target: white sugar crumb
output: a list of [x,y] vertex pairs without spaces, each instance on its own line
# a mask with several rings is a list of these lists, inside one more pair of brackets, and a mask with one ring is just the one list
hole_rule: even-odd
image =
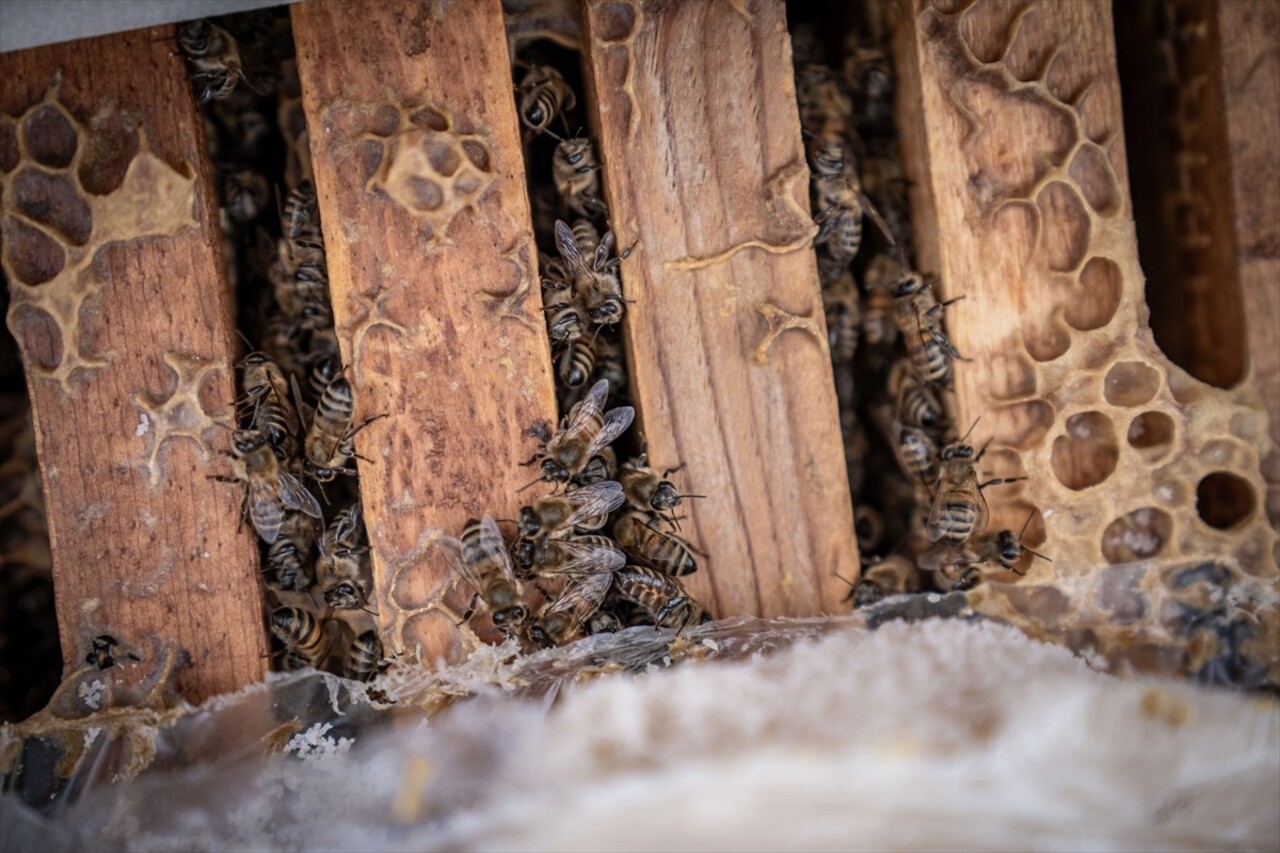
[[77,691],[79,696],[84,702],[86,706],[92,710],[98,710],[101,706],[102,697],[105,687],[103,681],[96,679],[90,682],[82,682],[79,686]]
[[101,733],[102,729],[97,726],[91,726],[85,731],[84,738],[84,747],[86,750],[91,747]]
[[333,728],[331,723],[317,723],[305,731],[294,736],[285,747],[285,754],[292,753],[305,760],[318,761],[333,756],[346,754],[355,743],[354,738],[331,738],[326,735]]
[[140,420],[135,430],[135,435],[140,437],[145,435],[150,430],[150,423],[148,415],[144,413],[140,413]]

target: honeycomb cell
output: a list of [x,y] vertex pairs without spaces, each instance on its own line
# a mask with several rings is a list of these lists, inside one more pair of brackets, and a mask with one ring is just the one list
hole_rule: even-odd
[[439,175],[443,177],[450,177],[455,174],[460,164],[461,159],[453,145],[446,141],[435,139],[428,139],[425,143],[425,150],[432,169]]
[[1112,521],[1103,532],[1101,540],[1101,550],[1108,563],[1115,565],[1149,558],[1159,554],[1170,540],[1173,527],[1172,518],[1162,510],[1151,507],[1143,507]]
[[1127,442],[1139,452],[1143,459],[1148,462],[1158,461],[1171,450],[1175,432],[1175,425],[1173,419],[1165,413],[1156,411],[1148,411],[1136,416],[1130,423],[1127,434]]
[[358,157],[362,170],[361,175],[363,182],[367,183],[375,177],[381,166],[384,155],[384,146],[382,142],[372,139],[365,139],[360,142],[358,149]]
[[1106,326],[1113,318],[1120,305],[1123,289],[1123,280],[1118,264],[1107,258],[1095,257],[1090,259],[1080,273],[1079,279],[1081,287],[1078,297],[1067,300],[1063,307],[1065,321],[1077,330],[1088,331]]
[[51,168],[65,168],[72,162],[78,146],[78,133],[61,111],[49,104],[45,104],[29,114],[24,121],[22,131],[27,152],[39,163]]
[[1084,259],[1091,236],[1091,223],[1083,203],[1075,191],[1066,182],[1054,181],[1042,190],[1036,200],[1041,213],[1044,232],[1043,238],[1044,256],[1050,269],[1059,272],[1068,272],[1076,270]]
[[1253,488],[1239,476],[1226,472],[1214,472],[1203,478],[1197,486],[1197,513],[1206,524],[1218,529],[1232,529],[1244,523],[1252,514],[1256,505],[1256,498]]
[[62,247],[49,236],[38,230],[11,218],[6,218],[4,226],[4,254],[13,275],[18,281],[28,285],[42,284],[53,279],[65,266],[65,257]]
[[129,165],[139,153],[140,141],[137,128],[132,122],[128,122],[117,111],[95,123],[93,133],[88,137],[84,154],[78,167],[78,178],[83,189],[90,194],[100,196],[112,193],[123,184]]
[[1104,396],[1108,403],[1118,406],[1131,407],[1142,405],[1151,400],[1159,388],[1160,376],[1156,370],[1143,362],[1126,361],[1115,364],[1106,375],[1104,382]]
[[409,176],[405,183],[409,190],[412,200],[412,206],[419,210],[436,210],[443,204],[444,198],[442,188],[433,181],[417,176]]
[[490,154],[486,147],[478,141],[472,140],[467,140],[462,142],[462,148],[468,159],[476,168],[483,172],[488,172],[492,171]]
[[[429,107],[424,107],[411,114],[409,118],[411,123],[419,127],[436,132],[444,132],[450,129],[450,122],[447,116],[440,112]],[[381,135],[390,135],[390,131]]]
[[75,186],[65,174],[53,175],[33,168],[25,168],[14,177],[12,187],[14,205],[24,216],[57,232],[66,240],[75,245],[84,245],[91,235],[93,226],[92,214],[89,207],[78,194]]
[[613,42],[625,40],[632,32],[636,24],[636,11],[629,2],[612,2],[597,6],[592,21],[593,37],[596,42]]
[[1111,620],[1117,624],[1129,624],[1145,618],[1150,610],[1149,601],[1139,585],[1145,575],[1144,566],[1138,565],[1103,566],[1098,570],[1095,586],[1095,601],[1099,608],[1108,612]]
[[7,173],[13,170],[19,162],[20,154],[17,139],[17,130],[12,121],[6,117],[0,117],[0,171]]
[[1091,208],[1101,216],[1108,217],[1115,215],[1120,208],[1118,187],[1105,154],[1099,147],[1090,143],[1082,146],[1076,154],[1069,167],[1069,174],[1076,183]]
[[372,132],[379,136],[388,137],[394,134],[400,125],[401,112],[396,106],[386,104],[378,107],[372,118]]
[[26,356],[34,365],[47,370],[53,370],[59,366],[63,354],[62,331],[53,317],[43,311],[23,306],[19,308],[14,317],[12,329],[15,337],[22,345]]
[[1066,422],[1064,434],[1054,439],[1050,462],[1055,475],[1062,484],[1073,490],[1082,490],[1102,483],[1114,472],[1119,456],[1119,450],[1114,429],[1110,419],[1102,412],[1090,411],[1071,416]]

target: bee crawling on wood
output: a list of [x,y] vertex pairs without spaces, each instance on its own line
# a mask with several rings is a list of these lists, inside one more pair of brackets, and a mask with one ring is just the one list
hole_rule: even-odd
[[557,599],[546,607],[528,628],[528,636],[531,642],[544,647],[563,645],[582,636],[589,620],[598,612],[612,584],[613,573],[605,572],[573,579]]
[[681,469],[683,464],[660,472],[648,466],[646,453],[624,464],[619,471],[618,477],[624,491],[627,504],[635,510],[656,515],[679,529],[673,512],[685,498],[703,498],[703,495],[681,494],[667,477]]
[[211,476],[211,479],[227,482],[242,482],[246,488],[241,513],[248,516],[261,539],[270,544],[279,538],[288,510],[297,510],[315,518],[322,517],[322,511],[316,499],[289,470],[280,463],[263,434],[257,430],[236,430],[233,435],[233,457],[239,464],[241,469],[237,477]]
[[1017,482],[1027,477],[998,478],[980,482],[976,466],[985,455],[986,447],[977,452],[962,439],[944,447],[941,456],[941,465],[927,524],[928,537],[931,542],[942,542],[945,546],[960,547],[975,533],[980,533],[985,527],[989,512],[982,490],[989,486]]
[[[619,258],[611,257],[615,240],[613,231],[609,231],[595,244],[590,237],[595,228],[584,220],[577,220],[573,229],[560,219],[555,224],[556,245],[566,268],[575,293],[593,324],[600,325],[614,325],[620,322],[624,307],[618,268],[622,260],[630,256],[631,248],[626,249]],[[590,263],[584,256],[585,252],[591,255]],[[586,246],[580,238],[586,238]]]
[[245,74],[241,57],[234,37],[226,30],[206,20],[197,20],[180,25],[176,33],[179,50],[193,70],[192,79],[202,84],[199,99],[201,103],[227,98],[241,79],[253,89]]
[[912,363],[906,359],[900,359],[891,367],[888,385],[889,395],[896,400],[895,410],[898,421],[907,426],[929,431],[940,431],[947,426],[946,415],[941,403],[931,387],[920,382],[914,373]]
[[814,239],[815,244],[827,244],[828,250],[836,260],[847,265],[855,258],[861,246],[864,214],[871,217],[892,246],[895,242],[888,226],[862,190],[848,146],[840,139],[816,138],[810,146],[813,192],[820,228]]
[[385,413],[369,417],[357,424],[352,423],[355,408],[353,390],[345,376],[340,374],[324,390],[307,431],[304,447],[303,467],[306,473],[320,483],[331,482],[339,474],[354,476],[357,472],[346,465],[354,458],[359,458],[354,449],[354,437],[372,422],[387,416]]
[[242,385],[243,394],[241,404],[253,406],[249,419],[251,427],[262,433],[278,459],[284,462],[292,457],[296,449],[295,435],[300,432],[300,422],[296,411],[289,398],[288,387],[282,369],[262,352],[252,352],[238,363],[243,370]]
[[489,611],[495,627],[506,632],[513,632],[519,629],[529,614],[523,600],[522,586],[516,577],[503,535],[492,517],[486,514],[482,519],[470,519],[465,523],[461,539],[445,536],[437,540],[436,547],[443,553],[450,564],[475,592],[470,608],[461,621],[466,621],[474,614],[476,602],[481,599]]
[[691,545],[681,537],[673,533],[659,530],[653,526],[655,520],[638,511],[630,511],[621,515],[613,524],[613,534],[622,550],[634,561],[674,577],[690,574],[698,569]]
[[917,592],[920,588],[920,573],[915,561],[901,554],[892,554],[876,562],[864,566],[859,581],[855,584],[851,584],[851,590],[845,601],[852,600],[854,608],[869,606],[889,596]]
[[345,678],[361,681],[369,681],[383,666],[383,644],[375,630],[368,630],[355,637],[351,644],[343,664],[343,674]]
[[560,141],[553,156],[552,165],[553,180],[566,210],[572,215],[588,218],[602,217],[608,213],[600,194],[599,166],[591,139],[579,136]]
[[295,607],[279,607],[272,612],[270,622],[271,633],[284,645],[288,656],[293,659],[293,668],[300,664],[318,668],[327,654],[327,646],[325,642],[325,623],[307,610]]
[[545,437],[545,448],[525,464],[541,463],[541,480],[564,485],[583,472],[588,463],[627,429],[634,419],[634,410],[631,406],[616,407],[604,413],[603,407],[607,398],[609,385],[608,380],[600,380],[590,390],[586,396],[571,408],[558,430]]
[[918,273],[909,272],[891,290],[895,301],[897,322],[913,365],[921,382],[949,387],[952,382],[952,360],[965,360],[950,341],[942,327],[946,307],[964,297],[958,297],[942,302],[935,300],[931,288]]
[[936,572],[938,576],[949,583],[952,590],[970,589],[981,577],[979,566],[985,563],[993,563],[1020,576],[1026,574],[1015,566],[1025,553],[1052,563],[1050,558],[1024,545],[1023,538],[1027,527],[1035,514],[1033,510],[1029,515],[1017,535],[1008,529],[984,532],[971,537],[963,548],[951,546],[938,546],[925,553],[920,562],[921,568]]
[[709,616],[702,607],[684,588],[676,578],[644,566],[628,565],[614,574],[614,585],[621,598],[641,606],[651,614],[655,625],[660,628],[674,628],[679,632],[696,625],[709,621]]
[[578,487],[564,494],[544,497],[520,509],[519,518],[520,535],[533,539],[540,536],[562,536],[572,533],[584,533],[597,531],[607,523],[610,514],[624,503],[623,487],[618,482],[606,481],[594,485]]

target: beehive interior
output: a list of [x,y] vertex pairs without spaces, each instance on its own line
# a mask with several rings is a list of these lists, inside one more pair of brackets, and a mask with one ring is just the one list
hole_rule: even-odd
[[[927,571],[933,544],[920,538],[937,480],[904,472],[894,453],[903,433],[889,375],[905,353],[889,290],[907,268],[918,269],[947,301],[945,329],[966,360],[954,360],[955,388],[934,387],[948,420],[930,439],[940,448],[971,430],[983,477],[1017,480],[988,489],[989,531],[1016,531],[1027,549],[1007,571],[988,561],[969,600],[976,611],[1106,658],[1114,668],[1166,669],[1255,688],[1277,680],[1280,457],[1251,350],[1231,223],[1226,126],[1192,117],[1221,115],[1229,99],[1212,70],[1222,50],[1212,4],[1143,2],[1117,7],[1115,39],[1049,3],[1012,8],[986,2],[872,3],[787,3],[810,172],[825,119],[807,104],[806,76],[819,64],[853,108],[841,131],[856,157],[862,189],[893,237],[892,244],[868,215],[857,255],[836,260],[829,239],[815,248],[825,316],[792,314],[767,301],[755,306],[759,346],[743,356],[768,365],[788,329],[814,337],[831,356],[863,574],[851,582],[851,604],[868,604],[894,592],[953,589],[957,573]],[[91,308],[105,280],[94,269],[101,250],[119,241],[169,235],[189,226],[197,179],[152,149],[145,133],[122,122],[84,122],[59,101],[56,87],[23,113],[0,118],[0,141],[9,325],[27,345],[28,372],[67,391],[105,365],[100,315]],[[286,8],[218,20],[261,60],[243,85],[205,105],[228,262],[244,337],[290,369],[311,406],[324,386],[309,381],[314,354],[339,355],[331,313],[281,318],[269,282],[281,257],[283,203],[312,176],[306,118]],[[366,190],[415,220],[426,246],[443,244],[500,179],[502,151],[468,119],[440,105],[390,99],[370,113],[355,145]],[[579,23],[569,4],[508,1],[506,23],[515,93],[532,65],[554,66],[578,100],[543,132],[521,131],[532,231],[542,276],[557,259],[553,222],[565,214],[550,169],[559,138],[590,134],[592,102]],[[157,357],[164,383],[132,394],[147,445],[139,464],[153,487],[162,483],[175,441],[194,442],[206,456],[228,412],[211,402],[208,378],[233,372],[232,364],[164,352]],[[548,344],[562,415],[601,377],[610,379],[608,408],[632,404],[623,327],[592,330],[595,364],[587,370],[570,345]],[[316,590],[274,591],[269,606],[294,606],[335,621],[326,666],[338,672],[352,638],[376,627],[376,600],[332,615]],[[424,332],[383,309],[388,293],[363,294],[365,315],[350,334],[353,379],[361,385],[367,348],[407,344]],[[627,52],[643,21],[639,5],[600,6],[601,19],[628,28],[599,34],[598,52]],[[433,594],[422,609],[454,624],[468,608],[469,590],[457,584]],[[508,294],[483,296],[494,311],[527,327],[525,279]],[[326,488],[325,522],[358,500],[358,480],[343,476]],[[30,485],[5,491],[0,513],[36,522]],[[614,450],[622,461],[646,449],[639,429],[624,434]],[[16,427],[2,475],[27,447]],[[344,134],[358,119],[338,110],[324,115]],[[30,593],[48,611],[52,598],[43,574]],[[529,594],[533,609],[560,593],[554,583]],[[889,74],[889,89],[870,89],[869,68]],[[777,183],[764,203],[773,205],[794,186]],[[369,595],[376,585],[366,562],[358,572]],[[671,269],[713,263],[690,254]],[[482,612],[475,629],[497,641]],[[682,493],[703,490],[676,477]],[[812,210],[821,225],[833,212]]]

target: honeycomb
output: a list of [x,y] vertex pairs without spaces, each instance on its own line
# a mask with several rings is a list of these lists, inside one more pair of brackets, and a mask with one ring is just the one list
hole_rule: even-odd
[[[956,123],[959,168],[967,169],[965,214],[981,222],[973,238],[996,259],[989,276],[1017,283],[1022,294],[983,303],[970,297],[956,306],[950,321],[960,351],[978,357],[985,379],[969,364],[958,369],[962,424],[980,417],[993,439],[987,466],[995,476],[1027,475],[1027,482],[991,492],[992,528],[1014,527],[1034,509],[1028,543],[1049,553],[1054,563],[1036,561],[1022,582],[993,584],[974,595],[979,611],[1009,619],[1039,634],[1093,626],[1071,640],[1118,663],[1146,644],[1195,673],[1204,641],[1242,647],[1256,682],[1278,679],[1280,519],[1263,512],[1263,460],[1275,456],[1264,401],[1251,372],[1235,388],[1215,388],[1195,379],[1168,359],[1151,336],[1128,193],[1123,138],[1111,52],[1087,56],[1072,22],[1093,11],[1036,3],[940,2],[926,4],[911,23],[920,35],[922,68],[933,68]],[[1187,627],[1185,598],[1197,589],[1213,602],[1214,626]],[[974,285],[950,278],[943,259],[943,284],[950,297],[973,291]]]

